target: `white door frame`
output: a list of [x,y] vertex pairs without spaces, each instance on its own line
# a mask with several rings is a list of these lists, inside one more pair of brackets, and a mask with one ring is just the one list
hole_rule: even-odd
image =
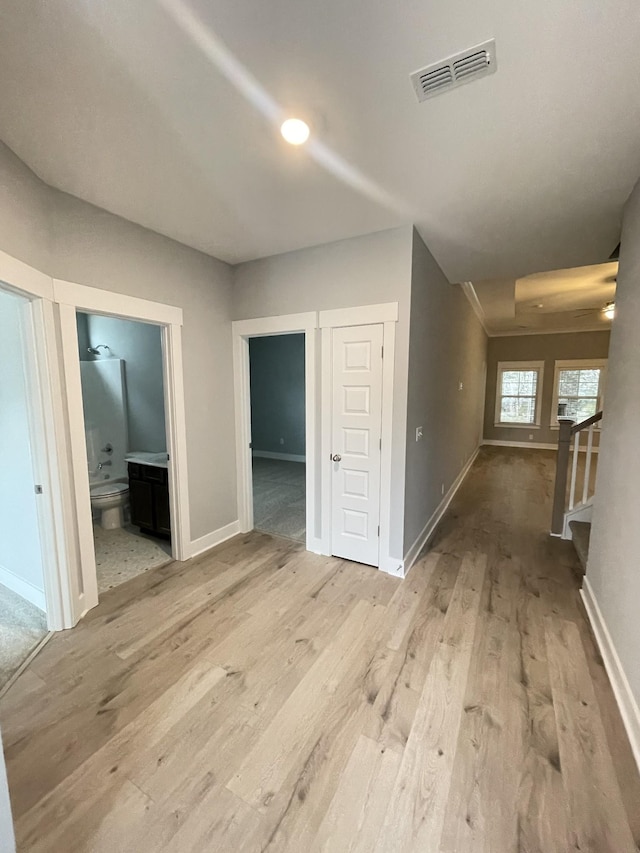
[[75,592],[72,588],[74,576],[72,506],[66,475],[67,456],[59,365],[56,356],[56,340],[54,320],[52,278],[0,250],[0,287],[26,299],[23,314],[25,369],[29,402],[30,438],[33,453],[34,481],[43,488],[36,502],[42,553],[44,592],[48,629],[53,631],[72,627],[78,619],[74,606]]
[[236,321],[232,323],[235,405],[238,512],[241,533],[254,529],[251,439],[251,416],[249,338],[256,337],[301,333],[305,333],[305,437],[306,475],[306,550],[320,551],[319,538],[316,534],[316,344],[317,315],[315,311],[305,313]]
[[97,581],[90,499],[76,316],[77,311],[151,323],[162,328],[163,368],[168,457],[168,466],[172,531],[172,548],[174,559],[182,561],[190,556],[190,524],[187,475],[186,434],[181,336],[182,312],[180,308],[65,281],[53,279],[54,300],[59,306],[63,369],[66,381],[66,400],[69,429],[73,486],[76,502],[76,511],[82,582],[82,614],[98,604]]
[[383,344],[384,350],[382,384],[382,435],[380,486],[380,526],[379,569],[395,575],[400,573],[398,560],[391,557],[389,551],[391,524],[391,489],[393,404],[396,324],[398,319],[398,302],[341,309],[319,311],[319,326],[321,330],[321,407],[322,415],[321,438],[321,512],[322,524],[321,553],[331,555],[331,528],[332,506],[331,471],[330,465],[332,429],[332,328],[379,324],[383,324]]

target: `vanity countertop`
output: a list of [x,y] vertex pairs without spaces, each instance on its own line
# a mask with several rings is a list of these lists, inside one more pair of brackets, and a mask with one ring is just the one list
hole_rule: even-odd
[[135,451],[127,454],[125,457],[125,462],[131,462],[154,467],[168,468],[168,455],[166,452],[162,453],[141,451]]

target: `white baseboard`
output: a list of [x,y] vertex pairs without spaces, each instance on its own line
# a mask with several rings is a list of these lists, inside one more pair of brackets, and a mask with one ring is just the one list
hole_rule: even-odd
[[638,768],[640,771],[640,710],[634,696],[600,609],[592,588],[586,576],[581,594],[590,622],[612,686]]
[[[553,450],[557,450],[557,444],[549,443],[544,443],[528,441],[512,441],[500,440],[482,439],[482,445],[495,446],[511,447],[535,449]],[[587,447],[582,445],[579,448],[579,452],[586,452]],[[599,447],[592,447],[592,453],[599,453]]]
[[523,448],[551,450],[557,450],[557,444],[528,441],[513,441],[499,440],[483,439],[482,444],[490,446],[497,446]]
[[397,558],[387,556],[385,557],[380,557],[379,570],[398,578],[405,578],[405,561]]
[[189,554],[191,558],[197,556],[218,545],[241,532],[240,527],[240,522],[237,520],[206,535],[195,540],[190,543]]
[[402,576],[406,577],[410,569],[415,562],[420,552],[434,531],[474,462],[479,452],[478,446],[460,472],[445,496],[420,533],[417,538],[407,552],[404,559],[404,573]]
[[254,457],[297,462],[306,462],[306,455],[300,455],[276,452],[266,451],[252,450],[252,456]]
[[0,565],[0,583],[37,607],[41,610],[46,613],[46,603],[44,591],[40,590],[29,582],[21,578],[14,573]]

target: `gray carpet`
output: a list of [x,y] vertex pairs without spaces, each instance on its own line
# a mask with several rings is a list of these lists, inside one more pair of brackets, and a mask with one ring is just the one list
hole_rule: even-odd
[[0,584],[0,688],[7,682],[36,646],[48,634],[45,614],[35,606]]
[[254,527],[259,530],[293,539],[304,543],[306,530],[305,515],[305,487],[306,467],[304,463],[258,458],[253,458],[253,469]]

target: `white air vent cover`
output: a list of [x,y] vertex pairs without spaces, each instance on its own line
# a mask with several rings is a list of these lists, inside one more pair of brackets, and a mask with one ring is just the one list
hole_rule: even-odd
[[497,68],[495,45],[495,40],[491,40],[482,44],[416,71],[410,75],[419,102],[471,81],[495,72]]

